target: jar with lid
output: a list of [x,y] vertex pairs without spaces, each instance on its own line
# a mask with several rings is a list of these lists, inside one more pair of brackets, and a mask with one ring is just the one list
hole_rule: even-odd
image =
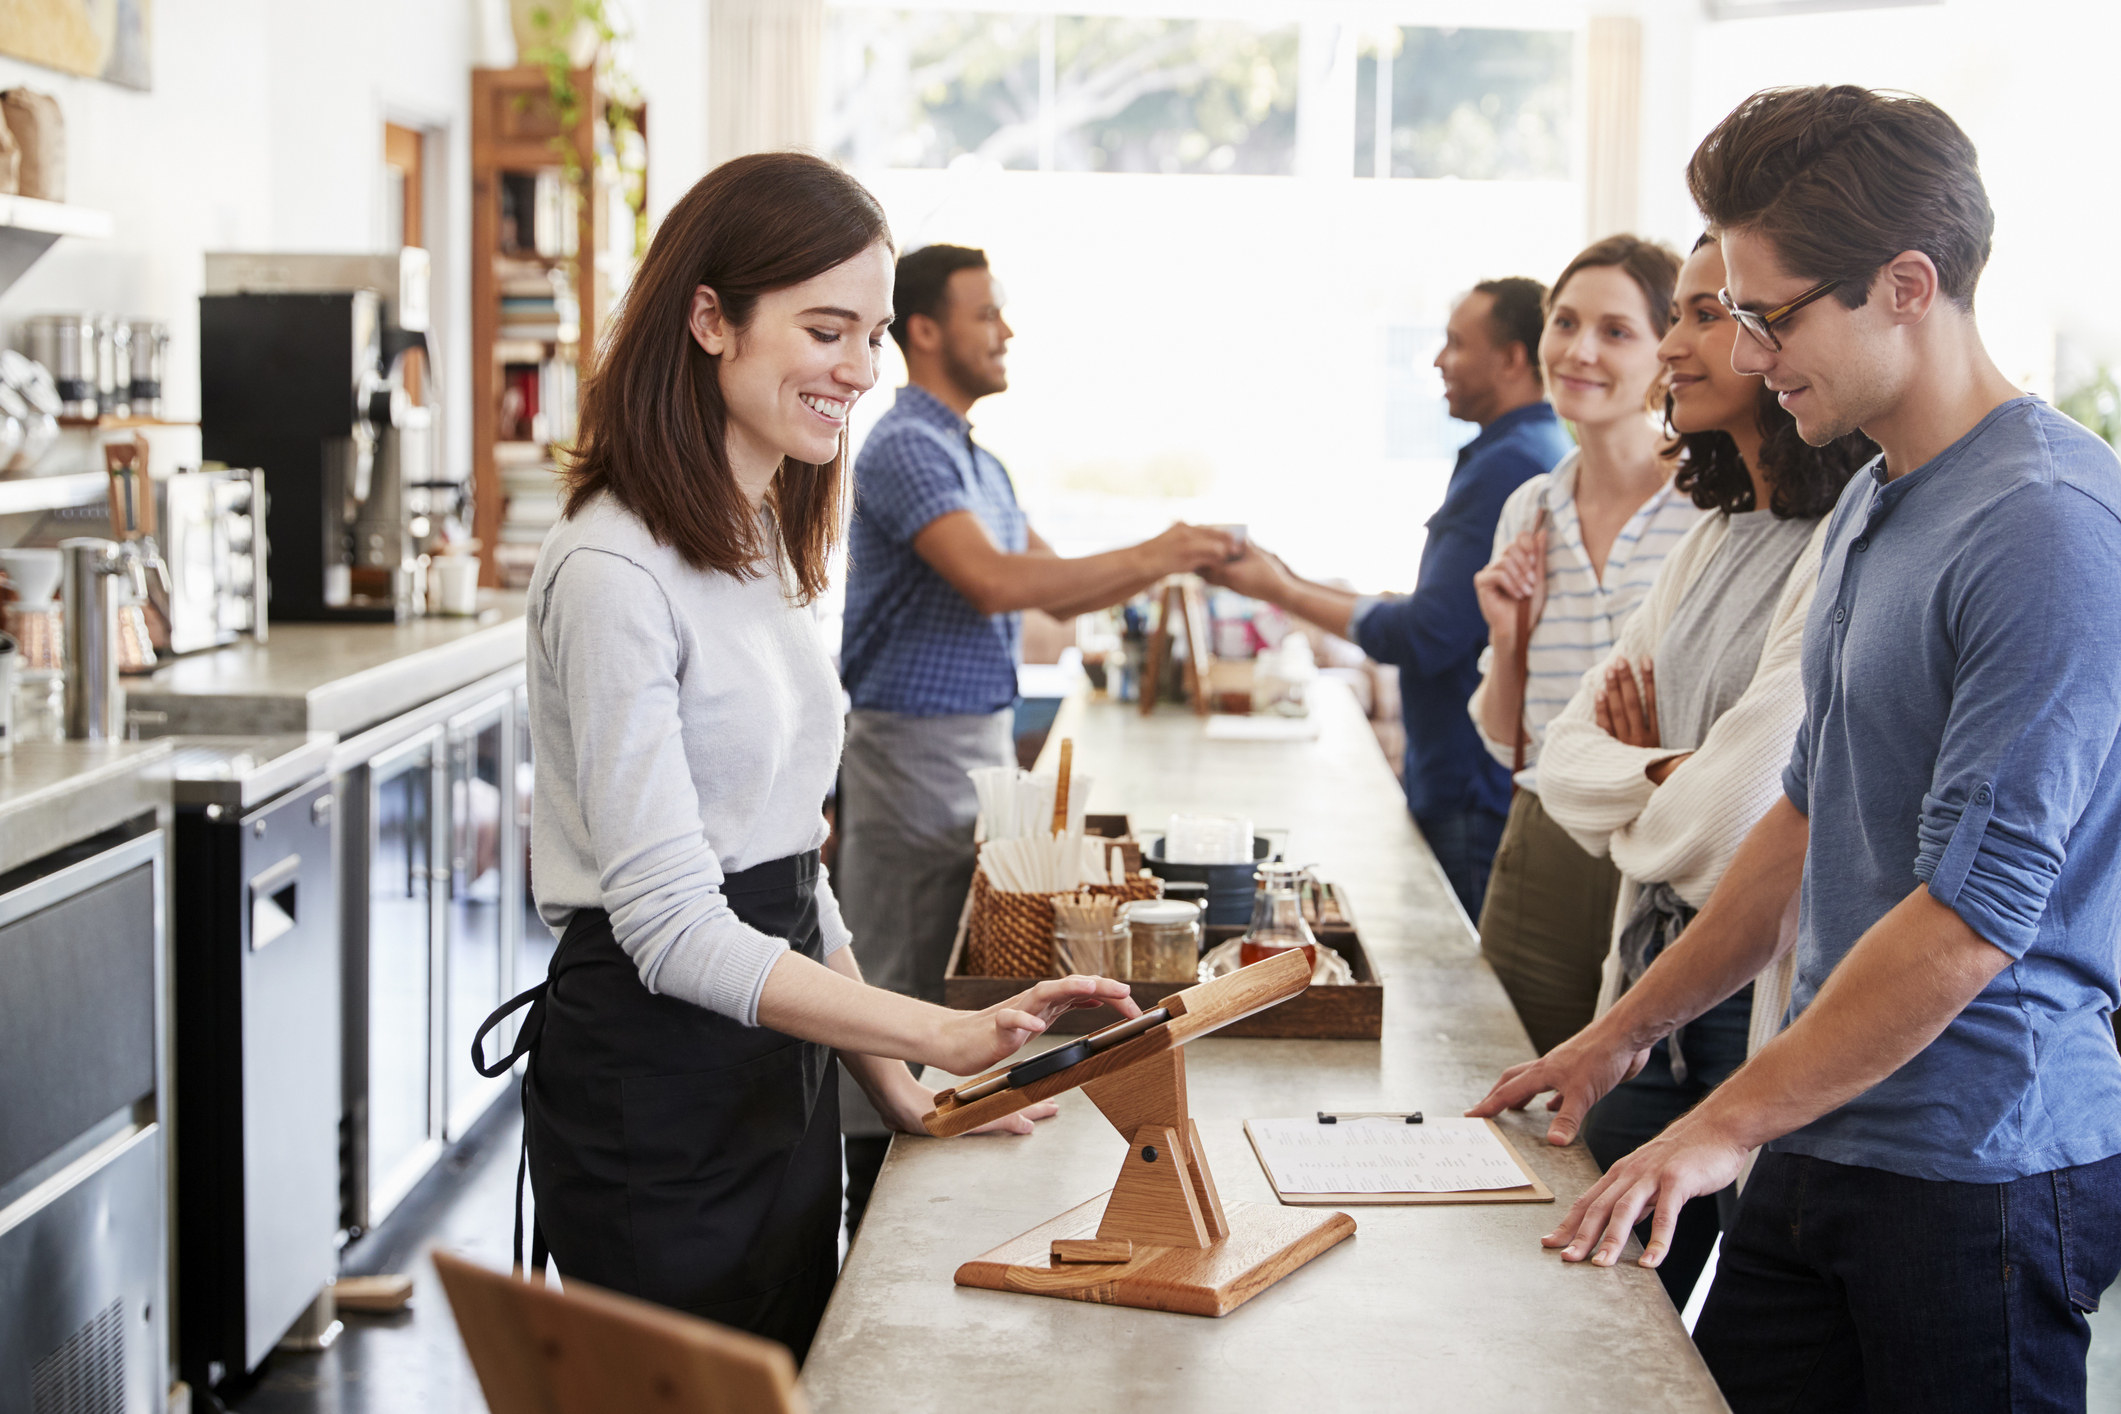
[[1104,922],[1089,913],[1057,908],[1054,932],[1054,957],[1062,972],[1127,980],[1132,974],[1130,929],[1123,913],[1116,910],[1104,915]]
[[1184,899],[1164,899],[1136,901],[1126,908],[1126,920],[1132,935],[1133,980],[1191,983],[1197,980],[1202,932],[1200,906]]

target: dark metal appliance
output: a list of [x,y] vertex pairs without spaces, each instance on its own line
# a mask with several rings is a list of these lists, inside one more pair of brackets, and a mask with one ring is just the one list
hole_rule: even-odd
[[205,289],[208,296],[281,294],[338,295],[365,288],[378,298],[380,367],[388,397],[376,401],[374,460],[367,490],[349,528],[351,593],[358,599],[414,601],[415,567],[421,522],[434,488],[444,480],[438,470],[439,429],[434,408],[436,389],[429,304],[430,263],[427,251],[410,246],[390,254],[300,253],[209,253],[205,258]]
[[179,1368],[188,1380],[209,1385],[248,1374],[317,1300],[336,1273],[339,1201],[340,983],[334,799],[327,775],[334,737],[323,733],[265,738],[188,738],[173,752],[174,966],[178,1102],[183,1118],[176,1149]]
[[379,428],[389,423],[391,395],[382,364],[382,330],[378,297],[366,289],[330,294],[210,294],[200,297],[202,449],[205,457],[232,466],[263,467],[270,483],[267,507],[269,614],[278,621],[393,621],[410,612],[410,588],[386,584],[382,593],[356,591],[357,531],[373,486]]

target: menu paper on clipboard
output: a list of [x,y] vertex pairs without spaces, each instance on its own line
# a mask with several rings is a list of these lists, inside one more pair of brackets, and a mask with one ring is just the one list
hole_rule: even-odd
[[1552,1202],[1552,1192],[1532,1174],[1512,1145],[1490,1121],[1472,1118],[1441,1117],[1415,1125],[1384,1119],[1359,1119],[1328,1125],[1309,1119],[1266,1119],[1246,1121],[1245,1131],[1270,1181],[1284,1204],[1503,1202]]

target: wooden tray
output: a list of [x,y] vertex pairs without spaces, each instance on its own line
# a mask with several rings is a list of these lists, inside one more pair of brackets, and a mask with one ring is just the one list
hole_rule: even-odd
[[[1255,1038],[1377,1040],[1382,1032],[1383,984],[1358,934],[1352,929],[1327,928],[1317,931],[1318,940],[1341,954],[1356,975],[1354,984],[1314,987],[1276,1006],[1225,1027],[1219,1035]],[[966,923],[962,920],[946,970],[945,1004],[956,1009],[977,1010],[1002,1002],[1033,986],[1037,979],[962,975],[966,940]],[[1054,1022],[1048,1035],[1075,1035],[1097,1030],[1119,1019],[1113,1008],[1102,1006],[1067,1012]],[[1131,992],[1136,1004],[1146,1010],[1195,983],[1188,982],[1132,981]],[[1244,933],[1241,927],[1214,926],[1205,930],[1209,947]]]

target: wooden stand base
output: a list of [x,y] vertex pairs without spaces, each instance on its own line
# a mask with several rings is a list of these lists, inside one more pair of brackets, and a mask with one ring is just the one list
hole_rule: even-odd
[[1052,1260],[1053,1243],[1095,1238],[1111,1194],[1107,1192],[961,1266],[955,1274],[956,1285],[1212,1317],[1224,1315],[1356,1231],[1347,1214],[1232,1202],[1225,1207],[1229,1235],[1202,1249],[1134,1244],[1131,1261],[1104,1264]]

